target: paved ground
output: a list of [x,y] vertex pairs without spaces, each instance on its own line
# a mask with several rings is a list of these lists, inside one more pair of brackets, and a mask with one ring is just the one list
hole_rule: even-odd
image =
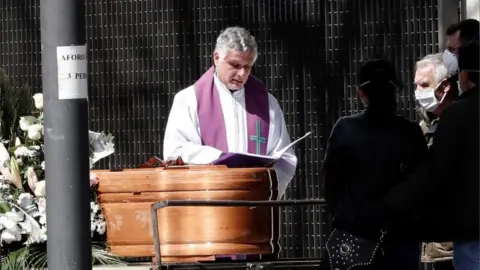
[[97,270],[150,270],[150,264],[147,264],[143,265],[134,265],[116,266],[94,266],[93,269],[95,270],[99,269]]

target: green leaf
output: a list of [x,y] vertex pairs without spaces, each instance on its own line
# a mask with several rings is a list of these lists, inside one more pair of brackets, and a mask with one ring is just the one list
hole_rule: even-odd
[[8,202],[0,202],[0,213],[3,213],[1,214],[9,212],[11,210],[10,206]]
[[14,144],[14,139],[19,126],[19,117],[23,115],[29,115],[34,108],[33,91],[27,84],[19,85],[8,77],[4,69],[0,69],[0,120],[2,124],[0,130],[0,136],[5,139],[9,140],[11,144]]
[[[47,266],[47,261],[46,244],[36,244],[38,245],[26,246],[13,251],[9,252],[7,256],[2,257],[1,266],[1,270],[14,270],[27,269],[36,270],[45,269]],[[118,257],[107,251],[107,246],[103,243],[92,243],[92,263],[98,265],[125,265]]]

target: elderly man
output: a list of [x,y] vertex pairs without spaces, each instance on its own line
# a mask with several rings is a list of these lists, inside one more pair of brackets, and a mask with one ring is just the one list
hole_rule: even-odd
[[[416,99],[420,106],[416,110],[421,120],[420,125],[424,134],[427,143],[430,148],[433,142],[433,137],[442,111],[458,97],[457,76],[457,69],[448,70],[447,67],[457,66],[456,59],[452,54],[449,58],[442,55],[450,52],[441,53],[428,55],[416,63],[415,80],[416,89],[415,94]],[[436,270],[453,270],[452,260],[453,251],[453,247],[452,243],[427,243],[422,246],[422,262],[434,263]],[[451,60],[445,64],[442,59]]]
[[[257,58],[257,45],[253,36],[246,29],[239,27],[231,27],[226,29],[218,36],[213,54],[213,66],[207,71],[192,85],[176,94],[171,109],[165,133],[163,156],[165,160],[181,157],[186,163],[195,164],[210,164],[226,152],[248,153],[264,155],[273,155],[291,142],[286,126],[283,114],[278,102],[267,90],[262,82],[249,73]],[[297,163],[297,159],[292,150],[288,150],[274,165],[277,173],[279,198],[281,198],[294,175]]]
[[[390,211],[395,210],[398,215],[405,214],[409,216],[422,216],[422,220],[433,225],[423,232],[423,240],[440,242],[453,241],[453,257],[455,269],[460,270],[480,269],[480,231],[479,168],[479,115],[478,90],[480,69],[479,64],[479,45],[476,41],[460,46],[458,55],[459,75],[459,86],[462,91],[462,95],[443,111],[434,136],[434,143],[431,148],[430,156],[425,165],[409,177],[409,180],[399,183],[385,198]],[[437,200],[438,204],[431,204]]]
[[[414,82],[416,86],[415,97],[420,106],[415,109],[421,120],[420,125],[425,135],[428,145],[431,146],[433,137],[439,117],[444,108],[452,103],[458,97],[457,76],[457,65],[455,57],[444,57],[449,52],[428,55],[416,63],[416,66]],[[443,62],[447,60],[450,62]],[[453,67],[453,69],[448,69]]]

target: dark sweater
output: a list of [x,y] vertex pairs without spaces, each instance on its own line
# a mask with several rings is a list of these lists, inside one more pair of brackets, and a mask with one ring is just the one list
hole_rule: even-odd
[[408,180],[398,184],[386,195],[385,200],[390,208],[397,215],[404,215],[409,218],[415,217],[420,219],[417,225],[421,226],[419,235],[421,240],[438,242],[455,241],[478,241],[480,237],[479,178],[479,98],[478,87],[464,93],[452,104],[443,111],[435,133],[428,161],[422,167],[409,176]]
[[[420,163],[427,151],[427,147],[421,129],[417,123],[409,121],[401,117],[372,110],[368,110],[356,115],[340,118],[335,125],[330,136],[323,169],[325,197],[327,201],[329,210],[333,217],[333,226],[367,238],[377,238],[381,229],[386,223],[385,216],[383,212],[386,207],[382,199],[393,186],[404,180],[405,174],[411,171]],[[401,220],[393,220],[388,225],[388,238],[394,241],[401,239],[405,240],[408,235]]]

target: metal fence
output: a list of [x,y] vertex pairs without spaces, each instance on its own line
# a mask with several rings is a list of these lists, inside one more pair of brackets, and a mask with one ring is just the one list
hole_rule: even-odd
[[[425,54],[436,52],[438,47],[437,0],[228,0],[87,0],[87,36],[89,51],[89,93],[91,130],[112,132],[116,138],[116,153],[100,164],[98,168],[124,168],[135,167],[154,155],[161,156],[163,134],[174,94],[195,81],[209,66],[215,38],[224,27],[240,24],[249,29],[258,41],[260,54],[253,73],[264,81],[283,109],[291,138],[297,138],[312,129],[315,134],[295,149],[299,159],[297,174],[287,191],[286,198],[304,199],[320,197],[319,176],[326,142],[332,125],[339,116],[353,114],[361,108],[355,94],[356,72],[360,61],[373,57],[384,57],[391,60],[406,85],[399,95],[400,106],[399,112],[414,119],[412,94],[413,70],[414,62]],[[0,4],[0,51],[2,66],[13,79],[21,83],[27,83],[41,92],[40,0],[3,0]],[[319,207],[311,207],[304,211],[287,208],[282,210],[282,257],[321,257],[328,221],[326,215]]]

